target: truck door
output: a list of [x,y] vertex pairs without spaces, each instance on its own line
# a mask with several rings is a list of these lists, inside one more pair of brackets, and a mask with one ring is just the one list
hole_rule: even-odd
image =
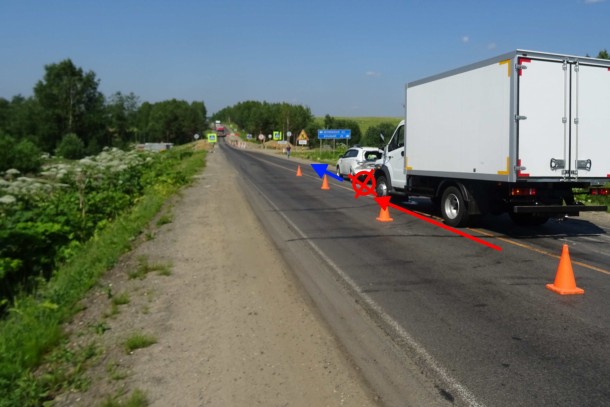
[[607,67],[580,64],[574,60],[557,61],[531,58],[518,58],[518,84],[517,131],[517,151],[518,165],[526,168],[516,174],[520,177],[558,178],[574,180],[580,178],[606,178],[610,172],[610,161],[608,152],[610,148],[610,97],[610,72]]
[[400,125],[395,131],[393,136],[387,147],[386,167],[387,167],[390,173],[392,187],[397,188],[404,189],[406,184],[405,171],[405,164],[404,160],[405,154],[405,125]]

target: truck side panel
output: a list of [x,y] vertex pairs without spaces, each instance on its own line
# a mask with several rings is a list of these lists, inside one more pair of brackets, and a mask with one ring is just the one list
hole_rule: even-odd
[[421,82],[407,86],[406,141],[406,167],[409,175],[451,176],[472,179],[507,180],[509,175],[511,104],[511,63],[509,59],[495,61],[444,77],[426,82]]

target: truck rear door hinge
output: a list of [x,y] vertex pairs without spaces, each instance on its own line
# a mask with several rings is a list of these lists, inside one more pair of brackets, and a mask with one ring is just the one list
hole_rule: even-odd
[[576,166],[578,170],[583,170],[590,171],[591,169],[592,164],[591,159],[586,159],[588,160],[577,160],[576,162]]
[[554,171],[560,169],[564,169],[565,167],[565,160],[563,159],[559,159],[551,158],[550,163],[550,169]]

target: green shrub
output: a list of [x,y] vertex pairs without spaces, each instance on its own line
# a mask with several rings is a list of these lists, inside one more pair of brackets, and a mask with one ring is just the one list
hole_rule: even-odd
[[77,135],[73,133],[69,133],[64,136],[58,146],[56,150],[56,154],[61,157],[68,159],[79,159],[85,156],[85,147],[84,143]]
[[17,143],[15,139],[9,136],[4,135],[0,135],[0,171],[5,171],[13,167],[23,173],[34,173],[40,170],[42,163],[41,155],[42,151],[32,142],[26,139],[22,139]]

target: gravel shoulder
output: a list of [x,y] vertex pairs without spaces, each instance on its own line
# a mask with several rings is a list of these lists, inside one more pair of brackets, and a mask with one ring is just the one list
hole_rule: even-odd
[[[57,406],[95,406],[111,397],[123,400],[136,388],[144,392],[151,406],[373,406],[378,404],[357,370],[311,304],[275,247],[269,239],[238,189],[237,174],[228,163],[220,149],[207,155],[207,166],[192,186],[186,189],[165,209],[173,221],[147,233],[140,244],[117,264],[83,302],[84,309],[67,328],[71,333],[71,346],[76,348],[94,343],[102,352],[85,374],[92,381],[87,391],[62,394],[57,399]],[[123,343],[136,332],[156,339],[156,344],[127,353]],[[162,275],[153,271],[141,279],[128,279],[128,273],[143,265],[169,265],[171,275]],[[121,295],[129,297],[129,304],[112,306],[113,299]]]

